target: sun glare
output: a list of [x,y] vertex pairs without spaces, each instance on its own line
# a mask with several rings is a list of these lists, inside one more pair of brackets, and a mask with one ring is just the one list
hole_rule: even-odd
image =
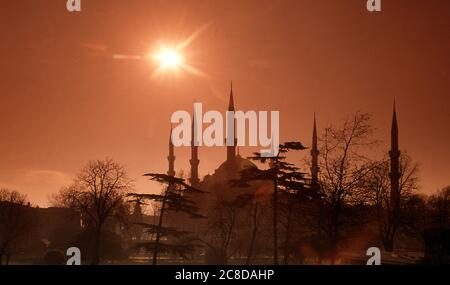
[[[198,63],[198,58],[196,61],[192,56],[193,52],[189,53],[187,49],[193,41],[199,37],[210,25],[210,22],[197,30],[191,35],[182,41],[175,43],[172,42],[171,45],[167,45],[160,41],[155,44],[157,44],[152,51],[146,54],[113,54],[112,57],[115,60],[145,60],[150,62],[154,68],[151,76],[155,77],[176,75],[177,76],[185,72],[185,73],[201,77],[207,77],[207,75],[196,67],[194,63]],[[96,49],[101,49],[101,47],[94,46],[90,44],[86,44],[85,47]]]
[[205,73],[195,67],[194,63],[199,61],[197,61],[192,57],[193,53],[189,53],[188,48],[193,41],[197,38],[208,28],[210,24],[206,24],[184,40],[177,43],[172,42],[170,46],[160,41],[159,42],[159,48],[147,54],[147,58],[152,60],[157,66],[153,72],[152,77],[177,75],[176,76],[183,74],[181,72],[202,77],[208,77]]
[[179,67],[183,62],[183,58],[181,54],[176,50],[175,49],[163,48],[156,56],[161,68],[165,69],[169,68],[171,69],[175,69]]

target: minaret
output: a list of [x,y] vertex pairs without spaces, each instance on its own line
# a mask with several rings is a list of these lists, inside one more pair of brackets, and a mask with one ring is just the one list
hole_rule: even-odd
[[196,142],[195,134],[194,130],[197,128],[195,114],[194,112],[192,119],[193,119],[192,124],[192,129],[191,150],[191,157],[190,161],[191,169],[191,173],[190,182],[191,186],[195,186],[199,184],[198,171],[199,160],[198,157],[198,144],[197,146],[195,142]]
[[135,201],[135,203],[134,208],[131,219],[132,224],[131,228],[131,232],[133,237],[138,240],[141,240],[143,232],[143,228],[142,227],[137,225],[143,222],[142,208],[141,206],[142,202],[139,199]]
[[[236,126],[234,118],[233,120],[234,138],[234,142],[232,146],[228,146],[227,144],[227,160],[228,162],[233,161],[236,155],[236,147],[237,143],[236,132]],[[229,100],[228,111],[230,111],[234,112],[235,110],[234,106],[233,91],[233,86],[231,81],[230,97]]]
[[167,174],[170,176],[175,176],[174,164],[175,160],[174,150],[174,146],[172,142],[172,128],[170,132],[169,143],[169,154],[167,158],[168,160],[168,170]]
[[318,163],[318,157],[319,153],[318,149],[317,136],[316,117],[314,112],[313,136],[312,134],[312,145],[310,153],[311,155],[311,169],[310,167],[311,175],[311,189],[314,190],[319,191],[320,187],[318,179],[319,168]]
[[138,223],[142,222],[142,209],[141,204],[143,203],[139,200],[138,199],[135,203],[133,212],[132,216],[133,218],[133,222]]
[[398,139],[398,128],[396,112],[395,103],[394,101],[394,106],[392,122],[391,133],[391,150],[389,151],[390,161],[390,172],[389,177],[390,175],[391,192],[390,194],[391,204],[394,208],[398,207],[399,197],[400,188],[399,183],[401,173],[400,172],[400,155]]

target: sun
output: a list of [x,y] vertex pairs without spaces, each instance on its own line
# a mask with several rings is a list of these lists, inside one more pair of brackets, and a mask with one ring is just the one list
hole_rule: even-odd
[[199,59],[195,57],[196,54],[189,50],[190,45],[210,24],[203,26],[203,27],[184,40],[177,42],[166,43],[159,41],[154,45],[156,45],[152,51],[147,54],[146,58],[152,61],[155,68],[151,76],[154,77],[179,76],[186,74],[207,78],[207,74],[198,69],[195,65],[199,63]]
[[188,49],[193,41],[199,37],[212,23],[208,23],[197,30],[187,38],[178,42],[165,43],[161,41],[157,41],[153,46],[149,46],[152,50],[145,54],[113,54],[112,57],[115,60],[144,60],[151,64],[153,71],[151,75],[152,78],[171,76],[173,75],[178,76],[186,73],[187,74],[205,78],[209,76],[195,66],[199,64],[199,58],[195,56],[199,53],[194,53]]
[[180,67],[183,63],[184,59],[180,52],[178,50],[169,48],[163,48],[156,54],[155,59],[159,62],[160,66],[160,68],[165,69],[176,69]]

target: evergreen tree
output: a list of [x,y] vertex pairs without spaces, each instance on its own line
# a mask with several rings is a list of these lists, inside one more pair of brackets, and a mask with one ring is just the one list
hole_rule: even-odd
[[279,146],[279,153],[273,157],[264,157],[259,153],[255,153],[250,159],[264,164],[268,163],[270,168],[264,169],[260,169],[256,167],[250,167],[243,170],[242,169],[240,178],[231,182],[236,186],[245,187],[249,187],[251,181],[270,181],[273,185],[272,213],[273,235],[273,261],[276,266],[278,263],[278,222],[279,192],[294,195],[312,195],[313,193],[307,185],[305,175],[293,164],[286,161],[288,152],[293,151],[297,151],[307,149],[299,142],[287,142]]
[[[184,179],[164,174],[149,173],[144,175],[150,177],[150,180],[166,185],[164,191],[160,194],[145,194],[131,193],[127,195],[136,199],[153,201],[160,204],[158,223],[157,225],[142,222],[138,224],[144,227],[147,232],[154,234],[155,238],[151,241],[139,242],[137,246],[153,252],[152,264],[157,265],[158,254],[162,252],[176,254],[185,257],[187,253],[193,251],[196,245],[192,242],[196,239],[189,238],[191,232],[164,225],[165,214],[169,211],[184,213],[191,219],[195,219],[204,218],[199,213],[199,209],[196,204],[192,199],[193,194],[199,194],[206,193],[185,183]],[[176,243],[161,242],[161,237],[171,237],[180,241]]]

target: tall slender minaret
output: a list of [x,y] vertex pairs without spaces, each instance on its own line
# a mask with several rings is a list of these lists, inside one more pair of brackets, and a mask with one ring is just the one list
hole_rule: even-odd
[[319,153],[318,148],[317,137],[316,116],[314,112],[313,136],[312,134],[312,147],[310,152],[311,156],[311,169],[310,167],[311,175],[311,189],[314,190],[319,191],[320,187],[318,179],[319,168],[318,163],[318,157]]
[[[227,160],[228,162],[233,161],[236,155],[236,147],[237,143],[236,132],[236,126],[234,118],[233,121],[234,139],[232,147],[227,145]],[[233,91],[233,85],[231,81],[230,97],[229,100],[228,111],[230,111],[234,112],[235,110],[234,106]],[[228,136],[228,131],[227,134]]]
[[391,135],[391,150],[389,151],[390,161],[390,175],[389,173],[390,178],[391,190],[390,196],[391,202],[392,207],[398,207],[400,186],[399,185],[400,175],[401,177],[400,168],[400,153],[399,149],[398,136],[399,136],[395,102],[394,103],[393,116],[392,120]]
[[168,160],[168,170],[167,174],[170,176],[175,176],[174,161],[175,163],[174,146],[171,139],[172,135],[172,128],[170,132],[169,143],[169,154],[167,158]]
[[199,184],[200,181],[198,175],[198,167],[200,160],[199,162],[198,155],[198,145],[196,142],[195,132],[194,130],[198,127],[196,123],[195,112],[194,113],[192,119],[193,119],[192,124],[192,129],[191,150],[191,157],[190,161],[191,169],[191,173],[190,182],[191,186],[195,186]]

